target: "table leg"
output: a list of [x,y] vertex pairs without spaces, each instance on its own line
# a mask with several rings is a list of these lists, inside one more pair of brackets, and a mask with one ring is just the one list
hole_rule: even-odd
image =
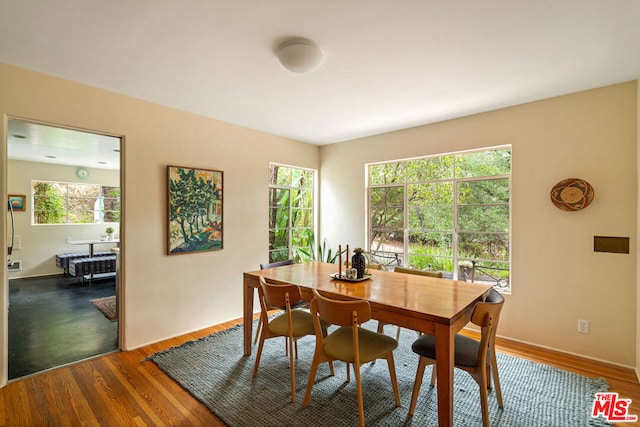
[[437,392],[438,412],[438,426],[453,426],[453,399],[454,395],[453,390],[454,352],[454,334],[451,333],[451,327],[446,325],[437,324],[435,329],[436,345]]
[[251,355],[252,348],[251,344],[252,338],[253,305],[254,303],[254,288],[250,283],[250,279],[244,277],[243,296],[243,328],[244,334],[243,338],[244,350],[244,356],[248,356]]

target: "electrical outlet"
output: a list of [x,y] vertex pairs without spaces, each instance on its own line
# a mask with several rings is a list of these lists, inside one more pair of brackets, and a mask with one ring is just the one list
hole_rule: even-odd
[[587,320],[580,320],[579,318],[578,323],[578,331],[579,333],[588,334],[589,332],[589,321]]
[[14,238],[14,242],[13,249],[16,250],[21,250],[22,248],[22,244],[21,235],[15,235]]

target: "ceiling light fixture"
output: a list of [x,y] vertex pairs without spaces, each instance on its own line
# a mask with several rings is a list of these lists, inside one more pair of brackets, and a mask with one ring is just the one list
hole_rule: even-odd
[[286,39],[279,44],[276,48],[276,54],[281,64],[290,71],[296,73],[308,73],[314,71],[322,65],[324,58],[324,54],[316,44],[312,41],[304,38],[295,37]]

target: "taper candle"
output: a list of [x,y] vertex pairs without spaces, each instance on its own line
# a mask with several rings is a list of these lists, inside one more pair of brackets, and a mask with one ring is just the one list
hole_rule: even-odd
[[345,259],[346,268],[349,268],[349,246],[347,243],[346,248],[346,261]]
[[341,246],[340,244],[338,248],[339,254],[339,276],[342,276],[341,270],[342,260],[342,253]]

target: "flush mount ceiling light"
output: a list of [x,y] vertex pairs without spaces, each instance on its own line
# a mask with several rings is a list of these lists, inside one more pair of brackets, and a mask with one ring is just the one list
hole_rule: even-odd
[[296,73],[308,73],[319,68],[323,61],[324,57],[323,53],[313,41],[303,38],[295,37],[297,38],[289,38],[281,42],[276,48],[276,54],[281,64],[290,71]]

